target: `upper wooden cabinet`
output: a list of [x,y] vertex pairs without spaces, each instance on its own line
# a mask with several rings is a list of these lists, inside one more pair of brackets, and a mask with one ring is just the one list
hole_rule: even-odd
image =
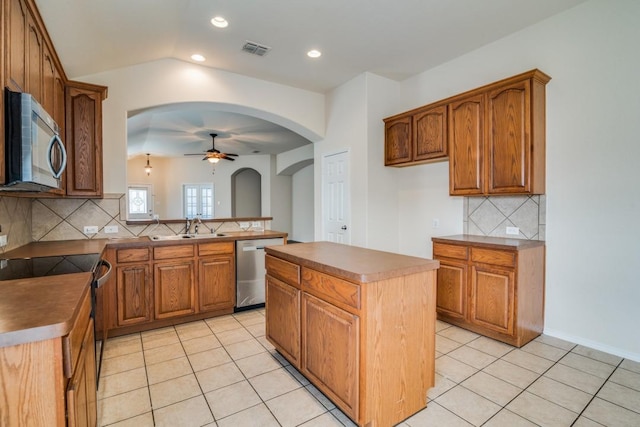
[[412,121],[410,116],[396,117],[389,119],[385,119],[385,166],[399,166],[411,162],[412,156],[411,137],[412,133],[411,129]]
[[537,194],[545,194],[545,85],[551,78],[538,70],[534,70],[473,91],[450,103],[449,137],[451,153],[449,158],[450,166],[450,195]]
[[102,197],[103,193],[102,154],[102,102],[106,97],[107,87],[71,81],[66,84],[66,145],[67,151],[66,194],[70,196],[91,197]]
[[385,119],[385,166],[405,166],[423,163],[448,156],[449,160],[450,195],[545,194],[545,86],[550,80],[549,76],[538,70],[528,72],[488,85]]
[[451,148],[449,162],[449,178],[451,194],[453,194],[453,187],[460,194],[481,194],[484,186],[484,177],[482,173],[482,167],[484,159],[484,109],[485,103],[483,95],[473,95],[449,104],[449,123],[448,128]]
[[[68,81],[37,8],[34,0],[1,0],[2,4],[2,29],[0,33],[3,56],[0,69],[0,79],[5,87],[13,91],[30,93],[54,119],[60,128],[60,134],[66,146],[68,157],[67,170],[63,178],[63,188],[43,193],[20,193],[14,195],[29,197],[103,197],[102,156],[102,102],[106,97],[107,87]],[[4,159],[4,125],[0,129],[0,158]],[[4,183],[5,177],[4,162],[0,162],[0,183]],[[4,102],[0,106],[0,117],[4,117]]]
[[487,137],[486,142],[487,160],[485,165],[487,182],[486,192],[490,194],[510,193],[533,194],[543,194],[545,189],[545,86],[550,78],[538,70],[494,88],[487,93]]
[[385,119],[385,166],[406,166],[428,162],[446,157],[448,148],[446,127],[447,123],[447,109],[445,104],[416,110],[411,112]]
[[3,27],[3,32],[5,52],[5,70],[4,83],[10,90],[22,92],[26,90],[27,78],[26,74],[27,70],[26,64],[27,52],[27,21],[28,11],[24,0],[12,0],[4,3],[5,13]]

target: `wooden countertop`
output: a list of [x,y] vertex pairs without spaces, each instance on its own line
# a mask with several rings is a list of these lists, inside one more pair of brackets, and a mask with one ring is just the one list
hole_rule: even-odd
[[68,334],[72,326],[81,302],[90,290],[91,273],[74,273],[63,275],[5,281],[0,281],[0,347],[15,345],[59,337]]
[[6,259],[17,258],[30,258],[51,256],[98,253],[102,253],[107,243],[111,241],[107,239],[93,239],[89,240],[86,239],[82,240],[55,241],[41,242],[33,242],[10,251],[3,254],[0,258]]
[[93,239],[40,242],[33,242],[2,254],[0,258],[6,259],[13,258],[29,258],[49,256],[96,253],[102,253],[105,248],[113,246],[120,247],[147,245],[169,245],[202,242],[205,241],[230,241],[256,239],[273,238],[281,237],[286,239],[288,233],[270,230],[263,231],[245,231],[223,232],[224,236],[218,237],[177,240],[165,240],[153,241],[147,236],[143,236],[135,238]]
[[439,261],[358,247],[329,242],[313,242],[276,246],[271,246],[264,248],[267,253],[300,265],[355,282],[366,283],[432,270],[439,268]]
[[508,250],[521,250],[545,245],[545,241],[537,240],[515,239],[494,237],[473,235],[468,235],[458,235],[438,237],[433,237],[432,241],[437,243],[454,244],[472,244],[476,246],[481,246],[489,248],[496,248]]

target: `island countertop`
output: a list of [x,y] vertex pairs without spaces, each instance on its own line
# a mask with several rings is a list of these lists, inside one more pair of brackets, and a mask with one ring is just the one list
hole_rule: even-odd
[[378,281],[436,269],[439,267],[439,261],[364,248],[325,241],[277,246],[270,246],[265,248],[266,253],[332,275],[356,282],[366,283]]

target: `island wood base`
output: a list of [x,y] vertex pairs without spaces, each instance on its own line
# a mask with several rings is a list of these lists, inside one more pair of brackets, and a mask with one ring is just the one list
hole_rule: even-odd
[[435,261],[322,242],[266,248],[267,279],[266,318],[267,338],[285,358],[359,426],[380,427],[393,426],[426,407],[426,392],[434,386],[435,364],[435,332],[436,270],[439,264]]

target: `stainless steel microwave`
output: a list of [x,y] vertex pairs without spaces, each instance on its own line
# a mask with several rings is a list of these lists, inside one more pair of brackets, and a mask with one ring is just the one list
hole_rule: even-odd
[[14,92],[5,87],[5,184],[0,187],[0,191],[34,191],[39,192],[62,188],[62,175],[66,167],[67,156],[64,145],[60,137],[58,125],[37,101],[30,94]]

